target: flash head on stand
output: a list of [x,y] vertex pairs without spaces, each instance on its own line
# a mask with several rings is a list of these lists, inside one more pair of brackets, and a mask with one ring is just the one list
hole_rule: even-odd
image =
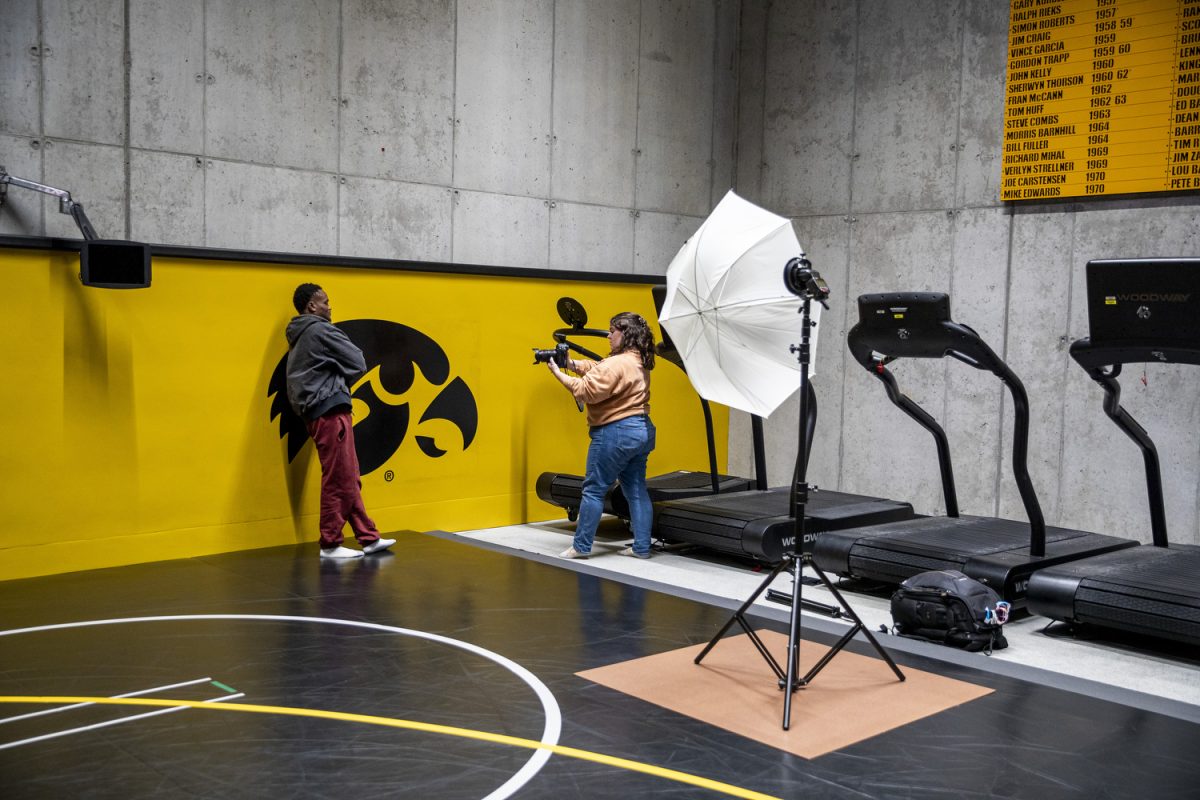
[[811,263],[802,253],[801,256],[790,259],[785,266],[783,276],[785,286],[789,292],[803,299],[812,299],[827,307],[826,301],[829,297],[830,291],[827,285],[818,272],[813,269]]

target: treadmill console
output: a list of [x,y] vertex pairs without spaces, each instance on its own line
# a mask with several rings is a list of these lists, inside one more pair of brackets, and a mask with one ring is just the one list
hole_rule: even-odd
[[559,315],[563,322],[574,329],[585,329],[588,319],[587,314],[583,307],[578,301],[573,298],[564,296],[557,301],[556,308]]
[[950,320],[949,296],[944,293],[918,292],[866,294],[858,298],[860,324],[869,329],[880,329],[893,330],[904,327],[917,328],[940,327],[941,323]]
[[867,348],[888,358],[913,357],[936,358],[944,355],[952,339],[947,324],[952,325],[950,318],[949,296],[945,293],[904,292],[900,293],[866,294],[858,297],[859,321],[850,332],[850,347],[862,364],[867,353],[858,351]]
[[1200,259],[1158,259],[1093,260],[1087,263],[1087,292],[1090,336],[1071,344],[1070,355],[1088,371],[1133,363],[1176,363],[1200,365]]
[[1140,341],[1168,346],[1200,348],[1200,259],[1174,259],[1092,260],[1087,265],[1087,299],[1091,342],[1093,346],[1122,345]]

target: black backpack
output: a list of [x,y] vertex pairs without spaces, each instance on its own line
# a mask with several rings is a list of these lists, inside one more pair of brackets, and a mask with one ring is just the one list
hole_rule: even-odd
[[956,570],[941,570],[921,573],[904,581],[890,599],[894,634],[945,644],[972,652],[983,651],[987,653],[1007,647],[1007,642],[1001,631],[1001,624],[1008,619],[1009,604],[1003,602],[994,590]]

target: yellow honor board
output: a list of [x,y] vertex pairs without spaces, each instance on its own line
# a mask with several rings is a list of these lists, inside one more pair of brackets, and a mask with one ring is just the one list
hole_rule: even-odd
[[1011,0],[1004,123],[1001,200],[1010,201],[1200,190],[1200,0]]
[[[0,249],[13,305],[0,319],[0,331],[9,347],[0,497],[7,516],[0,530],[0,580],[310,541],[315,562],[320,471],[312,443],[296,429],[274,379],[287,350],[283,329],[292,316],[291,293],[300,282],[320,283],[330,294],[334,319],[367,354],[368,372],[354,387],[355,426],[367,509],[382,530],[473,529],[560,518],[565,512],[536,498],[533,484],[543,470],[582,474],[588,441],[585,417],[544,365],[533,366],[532,349],[552,347],[551,332],[564,326],[555,309],[560,296],[575,297],[589,313],[589,327],[605,329],[612,314],[631,309],[646,316],[658,332],[649,284],[155,257],[150,289],[100,289],[81,286],[77,253],[49,250]],[[660,433],[649,472],[708,468],[702,409],[684,373],[662,360],[652,374],[652,415]],[[725,463],[728,413],[715,407],[719,463]],[[607,355],[606,339],[580,339],[580,344]]]

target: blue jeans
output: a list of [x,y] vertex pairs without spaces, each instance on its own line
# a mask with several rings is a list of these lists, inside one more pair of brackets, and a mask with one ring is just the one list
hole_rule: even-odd
[[603,509],[606,494],[615,481],[619,481],[630,508],[630,521],[634,536],[633,550],[640,554],[649,554],[653,511],[646,485],[647,457],[655,447],[656,431],[648,416],[635,416],[591,428],[591,437],[573,546],[578,553],[590,553]]

